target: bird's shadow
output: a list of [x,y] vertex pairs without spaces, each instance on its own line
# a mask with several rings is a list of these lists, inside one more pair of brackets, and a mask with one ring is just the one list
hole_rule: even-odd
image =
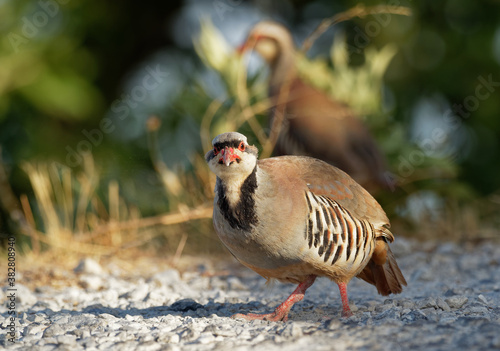
[[[183,299],[175,302],[170,305],[155,306],[144,308],[120,308],[105,306],[101,304],[96,304],[88,306],[80,310],[73,310],[63,309],[58,311],[54,311],[49,308],[36,311],[36,313],[44,313],[48,315],[59,314],[68,314],[71,316],[86,314],[91,314],[97,317],[107,313],[117,318],[125,318],[127,315],[132,316],[141,316],[145,319],[158,318],[169,316],[200,318],[205,318],[214,315],[221,317],[230,317],[237,313],[268,313],[273,311],[276,306],[273,307],[256,301],[245,303],[224,303],[210,302],[205,305],[200,304],[191,299]],[[310,321],[314,314],[313,310],[309,312],[294,313],[292,308],[290,317],[294,320],[305,320]]]

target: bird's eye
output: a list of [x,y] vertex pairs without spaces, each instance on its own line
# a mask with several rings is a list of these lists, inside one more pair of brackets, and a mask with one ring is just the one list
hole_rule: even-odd
[[245,151],[245,143],[243,141],[239,144],[238,149],[241,151]]
[[218,147],[214,147],[213,150],[214,155],[217,155],[219,153],[220,149]]

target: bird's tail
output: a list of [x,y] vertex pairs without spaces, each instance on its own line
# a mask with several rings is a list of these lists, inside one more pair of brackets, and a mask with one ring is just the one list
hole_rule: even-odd
[[403,288],[407,283],[401,271],[398,266],[394,256],[389,246],[385,241],[379,239],[372,257],[366,267],[359,273],[357,277],[373,285],[377,288],[379,294],[386,296],[390,294],[397,294],[402,292]]

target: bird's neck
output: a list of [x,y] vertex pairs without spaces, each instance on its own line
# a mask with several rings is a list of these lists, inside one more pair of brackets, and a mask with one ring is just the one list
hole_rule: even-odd
[[255,206],[255,192],[258,186],[257,181],[257,165],[251,174],[242,179],[223,180],[217,176],[216,190],[218,198],[217,205],[224,217],[234,229],[250,230],[252,225],[255,225],[257,222]]
[[277,95],[283,85],[289,83],[295,79],[297,75],[297,71],[295,63],[295,50],[282,50],[280,55],[271,63],[271,74],[269,83],[269,87],[271,96]]

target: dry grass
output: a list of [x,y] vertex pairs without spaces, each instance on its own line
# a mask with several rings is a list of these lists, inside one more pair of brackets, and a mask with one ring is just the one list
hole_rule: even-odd
[[[198,175],[165,173],[158,175],[180,185],[173,195],[172,188],[165,185],[167,194],[176,196],[177,200],[173,205],[175,209],[171,212],[151,217],[142,217],[138,208],[129,204],[121,197],[118,181],[111,181],[107,186],[107,201],[103,200],[98,194],[100,182],[99,175],[91,155],[86,155],[82,172],[75,174],[73,170],[59,164],[35,163],[24,163],[23,168],[27,174],[32,185],[34,196],[31,200],[25,195],[21,196],[20,201],[25,219],[19,222],[21,233],[29,238],[28,242],[20,240],[25,243],[22,250],[26,256],[37,257],[45,256],[49,260],[56,257],[60,261],[74,261],[83,256],[104,257],[119,255],[124,257],[131,253],[137,254],[137,249],[144,248],[159,238],[170,244],[177,241],[176,246],[169,249],[172,254],[169,262],[175,264],[179,259],[185,247],[188,235],[182,225],[195,220],[205,220],[204,229],[210,228],[209,219],[213,211],[207,197],[203,197],[204,203],[194,199],[187,192],[199,193],[199,187],[189,187],[186,183],[203,183],[192,179]],[[195,206],[189,207],[182,200],[187,197],[191,197],[191,203],[198,202]],[[167,172],[164,168],[159,167],[159,172]],[[206,177],[202,170],[199,176]],[[174,230],[165,230],[166,226]]]

